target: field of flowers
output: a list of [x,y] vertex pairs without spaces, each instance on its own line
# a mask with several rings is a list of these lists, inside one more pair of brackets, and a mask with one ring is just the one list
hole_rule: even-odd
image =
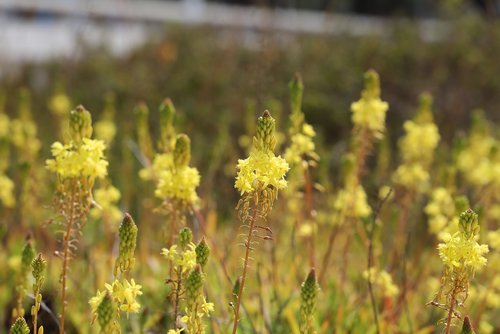
[[[131,112],[121,111],[123,91],[105,94],[104,104],[91,100],[86,110],[86,93],[72,87],[70,81],[53,85],[51,94],[41,96],[33,89],[7,85],[0,92],[0,259],[0,332],[16,333],[308,333],[500,333],[500,143],[497,124],[479,109],[438,122],[435,104],[442,104],[442,96],[410,91],[404,93],[412,103],[411,115],[391,113],[394,103],[384,95],[384,76],[369,68],[340,89],[354,99],[344,102],[347,122],[335,122],[337,115],[323,116],[315,125],[309,119],[307,106],[325,107],[324,96],[308,89],[307,69],[278,83],[283,99],[250,100],[250,96],[235,97],[246,105],[237,115],[200,108],[199,115],[187,106],[176,110],[175,88],[170,98],[156,99],[147,97],[148,82]],[[182,43],[162,43],[155,57],[170,65]],[[183,87],[200,91],[198,96],[224,95],[220,87],[205,87],[193,77]],[[482,87],[494,88],[498,81],[485,75]],[[89,91],[100,88],[88,80]],[[219,100],[212,108],[225,108]]]

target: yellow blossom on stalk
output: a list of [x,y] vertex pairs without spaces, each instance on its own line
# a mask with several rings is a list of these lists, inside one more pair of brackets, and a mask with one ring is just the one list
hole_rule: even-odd
[[62,179],[77,177],[87,177],[92,179],[99,178],[104,178],[107,174],[107,169],[108,163],[105,159],[104,153],[105,147],[104,142],[87,138],[83,138],[83,143],[79,145],[72,141],[66,145],[56,141],[51,147],[51,151],[54,158],[46,161],[46,165],[49,170],[55,172]]
[[395,172],[393,176],[394,181],[403,186],[409,189],[413,189],[420,192],[427,190],[430,177],[428,172],[421,164],[415,163],[409,164],[403,164],[398,167]]
[[431,109],[432,101],[432,97],[428,94],[422,94],[420,98],[420,104],[416,115],[413,120],[404,122],[405,134],[399,142],[399,147],[403,162],[397,169],[393,176],[394,182],[407,189],[416,191],[418,193],[425,192],[428,188],[430,175],[428,170],[432,161],[435,149],[440,139],[438,128],[434,123]]
[[[429,304],[436,306],[447,311],[448,315],[446,321],[446,332],[448,333],[454,318],[460,318],[459,310],[458,306],[463,306],[469,294],[470,281],[474,276],[475,271],[480,269],[486,265],[487,261],[484,255],[489,251],[488,246],[477,242],[479,231],[478,215],[470,209],[466,210],[459,215],[459,231],[452,235],[448,234],[443,243],[438,244],[439,255],[445,266],[440,282],[440,287],[433,300]],[[472,289],[471,292],[477,294],[478,289]]]
[[417,114],[413,120],[406,121],[403,126],[405,130],[405,136],[400,140],[399,145],[404,162],[418,162],[424,165],[429,164],[432,160],[434,151],[437,146],[440,139],[438,128],[434,122],[431,109],[432,103],[432,96],[428,94],[422,94],[420,98],[420,105]]
[[448,234],[443,243],[439,244],[438,247],[440,257],[444,264],[451,270],[454,268],[467,267],[473,268],[474,270],[479,269],[486,265],[487,261],[484,256],[488,251],[488,245],[484,244],[480,244],[473,238],[465,238],[462,232],[457,232],[453,235]]
[[433,190],[431,194],[431,200],[424,209],[425,212],[429,218],[428,222],[429,224],[429,231],[434,234],[437,234],[443,231],[449,224],[449,222],[455,219],[458,224],[458,218],[454,217],[455,215],[455,204],[453,198],[451,194],[447,189],[442,187],[438,187]]
[[60,116],[64,116],[71,107],[71,101],[67,95],[63,93],[57,93],[51,97],[48,104],[50,111],[51,111],[56,115]]
[[6,207],[12,207],[15,205],[14,188],[14,182],[9,178],[1,173],[0,174],[0,202]]
[[393,297],[397,296],[399,292],[399,288],[393,282],[392,278],[388,272],[384,270],[380,270],[374,267],[370,268],[371,269],[363,271],[363,278],[367,280],[370,279],[371,283],[377,285],[382,291],[384,296],[389,297]]
[[150,167],[144,168],[139,171],[139,175],[141,179],[146,180],[151,180],[156,179],[161,172],[173,168],[173,158],[172,154],[168,153],[163,153],[161,154],[156,154],[153,161],[152,165]]
[[192,269],[196,266],[196,250],[195,252],[196,246],[191,242],[189,242],[185,250],[180,250],[176,244],[173,245],[169,248],[163,248],[161,254],[166,258],[171,261],[175,267],[182,267],[182,271],[186,272]]
[[105,108],[103,112],[102,116],[100,120],[94,124],[95,135],[97,139],[104,141],[108,145],[112,142],[115,136],[117,131],[116,126],[114,122],[115,108],[115,95],[111,93],[106,95],[105,102]]
[[[174,151],[171,158],[173,163],[171,168],[159,171],[158,175],[158,183],[154,194],[159,198],[167,200],[177,200],[186,205],[195,205],[199,199],[196,190],[200,183],[200,176],[198,170],[193,167],[189,167],[190,157],[190,141],[188,136],[184,134],[179,134],[176,139]],[[162,159],[164,164],[169,163],[169,159]]]
[[94,200],[99,207],[93,207],[90,211],[90,216],[96,219],[100,219],[105,217],[111,221],[117,221],[121,218],[122,214],[121,210],[117,207],[117,203],[121,197],[120,191],[112,185],[108,185],[94,191]]
[[389,107],[388,103],[381,100],[380,97],[380,82],[378,74],[372,70],[366,72],[364,77],[365,81],[365,87],[359,100],[351,104],[352,117],[352,121],[356,127],[365,128],[371,131],[376,138],[381,138],[385,127],[385,119],[386,113]]
[[271,186],[274,190],[284,189],[287,184],[285,177],[286,172],[290,169],[286,160],[280,156],[275,156],[273,151],[275,144],[275,140],[274,136],[269,134],[274,132],[275,122],[267,110],[258,120],[259,124],[257,134],[254,138],[254,143],[248,159],[239,159],[237,165],[238,173],[236,177],[235,186],[242,195],[256,191],[260,191]]
[[371,213],[371,209],[367,201],[367,196],[361,184],[356,186],[350,186],[340,190],[337,194],[334,200],[333,205],[333,209],[338,213],[342,212],[345,218],[363,218],[369,216]]
[[[137,301],[138,296],[142,295],[142,286],[135,283],[134,279],[129,280],[123,279],[122,281],[116,280],[111,284],[106,283],[105,286],[106,290],[113,299],[119,309],[127,313],[127,317],[131,313],[139,313],[141,305]],[[106,294],[105,290],[102,292],[98,290],[96,296],[90,299],[89,302],[93,314],[95,315],[102,300]]]
[[491,136],[491,132],[490,125],[485,118],[483,112],[476,111],[473,116],[473,125],[465,147],[459,154],[457,158],[457,167],[463,174],[468,182],[475,186],[479,187],[487,185],[495,181],[495,172],[500,169],[500,164],[492,159],[492,154],[499,145],[498,141]]

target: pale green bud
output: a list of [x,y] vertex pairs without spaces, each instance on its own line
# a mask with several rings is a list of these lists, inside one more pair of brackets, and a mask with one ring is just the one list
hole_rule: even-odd
[[257,127],[257,133],[254,139],[254,145],[256,149],[261,150],[269,151],[273,151],[276,143],[275,134],[275,121],[271,114],[266,110],[261,117],[258,118]]
[[478,215],[471,209],[467,209],[467,210],[461,213],[459,219],[459,228],[466,238],[469,239],[475,236],[479,231]]
[[187,228],[189,227],[183,227],[179,233],[179,245],[184,249],[186,248],[188,244],[192,242],[193,236],[191,229]]
[[186,166],[190,163],[191,155],[190,140],[188,136],[184,134],[179,134],[176,139],[174,153],[174,164],[178,167]]
[[365,98],[376,98],[380,96],[380,81],[379,76],[377,72],[373,70],[368,70],[364,75],[364,82],[365,86],[362,95]]
[[173,141],[175,137],[175,129],[173,124],[175,116],[175,108],[173,103],[170,98],[166,98],[159,106],[160,118],[160,141],[159,145],[161,150],[165,152],[171,151],[173,147]]
[[91,138],[93,130],[92,125],[92,120],[90,112],[85,109],[82,105],[78,105],[75,110],[70,111],[69,123],[69,127],[70,139],[77,143],[81,143],[84,138]]

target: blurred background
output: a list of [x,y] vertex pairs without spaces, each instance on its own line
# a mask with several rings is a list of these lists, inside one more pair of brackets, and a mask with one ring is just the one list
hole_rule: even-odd
[[[345,141],[350,131],[349,104],[359,96],[364,71],[372,67],[379,72],[382,80],[382,97],[391,104],[388,120],[388,135],[394,145],[402,132],[401,123],[414,113],[419,93],[429,91],[435,98],[436,119],[445,142],[467,127],[472,109],[483,108],[490,119],[499,121],[500,89],[500,47],[499,0],[398,1],[394,0],[336,0],[213,1],[193,0],[171,1],[117,1],[1,0],[0,5],[0,90],[6,92],[6,111],[11,117],[16,113],[18,92],[23,87],[30,91],[34,116],[44,143],[56,140],[54,115],[48,110],[50,97],[60,92],[67,94],[73,105],[84,104],[98,120],[105,107],[106,95],[114,94],[119,126],[123,129],[133,128],[133,107],[142,100],[154,110],[165,97],[171,97],[179,112],[178,125],[193,138],[195,163],[202,170],[208,169],[212,158],[210,148],[215,145],[217,129],[224,123],[232,140],[224,151],[222,161],[232,162],[232,154],[239,151],[238,136],[247,131],[241,117],[249,118],[266,108],[277,114],[288,113],[288,83],[296,71],[301,73],[305,84],[304,109],[307,118],[328,148]],[[157,133],[157,112],[152,112],[151,130]],[[49,148],[46,143],[42,148],[42,156],[47,156]],[[284,129],[287,122],[281,122],[280,127]]]
[[[16,184],[15,195],[18,207],[6,209],[0,217],[0,245],[14,254],[19,254],[26,231],[32,232],[45,255],[57,248],[55,237],[40,225],[52,215],[49,207],[54,179],[42,174],[36,183],[27,177],[29,170],[45,173],[44,162],[50,155],[50,144],[59,138],[60,121],[72,107],[82,103],[97,121],[113,117],[117,132],[108,152],[111,183],[120,189],[119,212],[128,211],[138,222],[140,230],[151,222],[162,223],[151,185],[146,186],[137,176],[142,165],[137,153],[135,106],[142,101],[150,108],[149,126],[154,138],[158,138],[158,106],[168,96],[176,106],[176,130],[189,134],[192,144],[192,165],[198,168],[202,177],[199,193],[202,200],[201,210],[218,242],[222,259],[237,269],[238,255],[230,253],[234,243],[235,206],[239,197],[233,186],[237,159],[243,157],[254,129],[256,116],[268,108],[277,120],[279,134],[287,133],[290,109],[288,83],[297,71],[301,74],[305,86],[303,108],[307,120],[317,132],[316,144],[321,160],[314,176],[326,189],[328,194],[341,188],[341,155],[346,152],[351,132],[350,104],[358,99],[363,86],[363,72],[373,67],[380,75],[383,100],[389,103],[386,137],[381,146],[387,154],[385,169],[397,166],[397,140],[403,133],[402,123],[414,115],[421,92],[430,92],[434,98],[434,115],[442,140],[438,162],[444,166],[470,126],[472,111],[481,108],[489,120],[500,123],[500,0],[263,0],[218,1],[192,0],[166,1],[148,0],[0,0],[0,109],[12,119],[35,121],[29,133],[40,147],[30,159],[24,159],[24,142],[17,146],[6,169]],[[87,297],[93,295],[106,265],[100,256],[112,249],[114,239],[105,247],[95,248],[96,241],[103,239],[100,227],[93,224],[85,234],[80,272],[87,273],[91,244],[97,264],[85,283],[78,282],[81,312],[74,312],[73,323],[88,326]],[[151,229],[141,240],[140,269],[150,305],[165,303],[165,289],[158,273],[162,265],[154,257],[164,245]],[[0,288],[0,328],[8,328],[12,294]],[[377,174],[367,180],[367,194],[372,204],[378,199],[377,187],[391,178],[386,170],[384,178]],[[422,307],[417,318],[431,329],[418,333],[431,333],[439,318]],[[58,270],[54,263],[49,298],[56,295]],[[35,194],[38,206],[23,203],[24,194]],[[435,242],[422,232],[423,236],[436,261]],[[14,269],[16,262],[0,251],[0,259]],[[0,283],[13,281],[8,270],[0,274]],[[367,168],[377,172],[375,157],[371,157]],[[115,218],[108,233],[113,237],[118,222]],[[283,294],[287,299],[300,279]],[[166,329],[150,320],[160,333]],[[17,187],[28,179],[31,187]],[[293,273],[302,280],[302,268]],[[422,211],[415,210],[417,219],[422,219]],[[152,317],[144,311],[143,322]],[[228,284],[221,291],[229,291],[232,287]],[[87,327],[81,327],[81,332],[91,332]],[[439,266],[432,276],[439,277]]]

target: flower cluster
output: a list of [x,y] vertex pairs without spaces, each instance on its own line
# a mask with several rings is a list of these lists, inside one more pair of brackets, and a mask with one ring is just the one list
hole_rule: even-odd
[[380,97],[380,84],[378,75],[375,71],[371,70],[365,73],[365,87],[359,100],[351,104],[352,117],[352,121],[357,128],[369,129],[376,138],[380,138],[385,128],[385,119],[386,113],[389,107],[388,103],[381,100]]
[[432,103],[432,97],[428,94],[422,94],[420,98],[420,105],[414,120],[404,122],[405,136],[399,141],[399,146],[403,162],[397,169],[393,176],[395,183],[407,189],[421,193],[427,190],[429,182],[430,175],[428,170],[432,161],[434,151],[440,139],[438,129],[434,122],[431,109]]
[[104,153],[105,145],[103,141],[84,138],[82,145],[76,145],[73,141],[67,144],[63,144],[59,142],[55,142],[51,148],[52,154],[54,158],[46,161],[46,165],[49,170],[55,172],[62,179],[80,177],[86,177],[92,179],[106,177],[108,163],[105,159]]
[[363,272],[363,278],[367,280],[370,279],[371,283],[376,285],[380,288],[382,292],[385,297],[393,297],[397,296],[399,292],[399,288],[394,284],[392,279],[390,275],[387,271],[383,270],[379,270],[378,268],[372,267],[370,269]]
[[161,254],[166,258],[171,261],[172,261],[173,265],[177,267],[181,267],[183,272],[186,272],[192,269],[196,266],[196,246],[191,242],[187,245],[186,249],[182,250],[177,244],[172,245],[169,249],[163,247]]
[[343,218],[363,218],[369,216],[371,213],[371,209],[367,201],[367,197],[364,188],[360,185],[355,186],[351,186],[341,189],[337,194],[333,202],[333,208],[336,213],[342,213]]
[[120,191],[115,187],[109,184],[96,190],[95,189],[93,197],[97,205],[90,210],[90,216],[95,219],[102,219],[106,221],[117,222],[121,217],[122,213],[117,204],[121,197]]
[[273,151],[275,144],[274,132],[275,130],[275,122],[267,110],[258,120],[258,125],[257,134],[254,138],[254,143],[252,151],[247,159],[239,159],[237,167],[238,173],[236,177],[235,186],[240,192],[241,195],[247,194],[260,191],[270,187],[277,190],[286,188],[287,183],[285,179],[285,173],[289,170],[289,166],[286,160],[280,156],[275,156]]
[[116,280],[111,284],[106,283],[105,286],[106,290],[102,292],[98,290],[96,295],[89,300],[93,315],[97,315],[98,308],[107,292],[111,296],[119,309],[127,313],[127,317],[131,313],[139,313],[141,305],[137,301],[138,296],[143,295],[141,290],[142,286],[135,283],[134,279],[129,280],[123,279],[122,281]]
[[14,188],[14,182],[7,176],[0,173],[0,202],[6,207],[12,207],[15,205]]
[[451,232],[450,227],[456,226],[458,230],[458,218],[455,214],[455,203],[451,194],[445,187],[436,187],[431,194],[431,200],[426,206],[424,210],[428,217],[429,229],[430,232],[439,236],[440,236],[443,231]]

